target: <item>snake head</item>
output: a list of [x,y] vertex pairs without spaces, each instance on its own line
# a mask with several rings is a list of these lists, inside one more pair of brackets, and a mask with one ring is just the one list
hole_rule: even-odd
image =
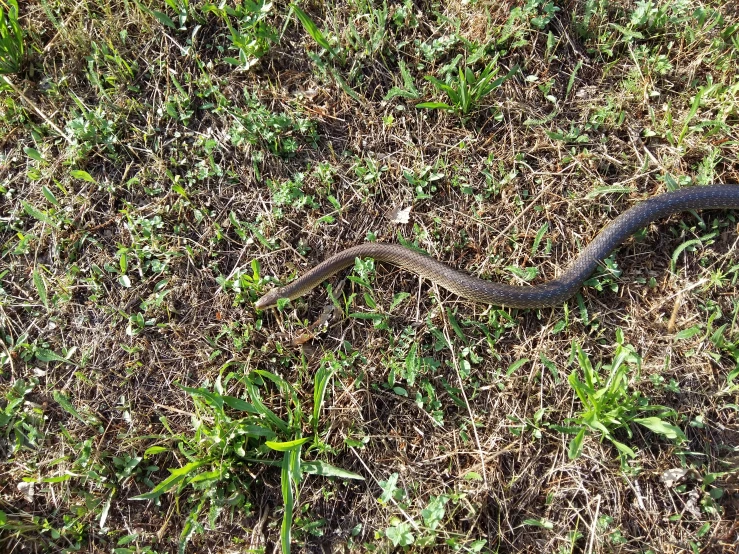
[[257,300],[254,305],[256,309],[263,310],[276,306],[279,299],[284,297],[281,292],[281,288],[278,287],[270,291]]

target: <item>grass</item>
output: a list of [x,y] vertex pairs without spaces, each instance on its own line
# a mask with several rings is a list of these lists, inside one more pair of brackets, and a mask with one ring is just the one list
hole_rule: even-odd
[[732,552],[736,542],[739,411],[739,276],[736,212],[685,213],[645,228],[609,258],[574,299],[553,309],[513,310],[472,304],[412,275],[365,260],[304,298],[258,313],[252,303],[276,283],[288,282],[338,249],[371,240],[408,244],[478,276],[523,285],[555,276],[613,217],[645,197],[679,187],[738,181],[739,19],[726,2],[678,0],[556,2],[531,0],[508,7],[486,2],[231,2],[90,0],[84,3],[0,0],[0,512],[0,550],[11,552],[311,552],[341,549],[359,552]]

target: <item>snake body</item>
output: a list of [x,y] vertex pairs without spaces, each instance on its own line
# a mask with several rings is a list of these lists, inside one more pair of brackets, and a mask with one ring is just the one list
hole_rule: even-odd
[[454,269],[430,257],[399,245],[371,243],[351,247],[330,257],[288,285],[272,290],[255,302],[255,308],[265,309],[276,305],[278,298],[295,299],[305,294],[333,274],[353,264],[356,258],[373,258],[377,261],[390,263],[416,273],[464,298],[475,302],[520,308],[535,308],[559,305],[572,296],[592,273],[598,264],[631,235],[652,221],[679,212],[695,209],[739,209],[739,185],[709,185],[684,188],[658,195],[632,207],[609,223],[558,278],[535,286],[519,286],[489,282]]

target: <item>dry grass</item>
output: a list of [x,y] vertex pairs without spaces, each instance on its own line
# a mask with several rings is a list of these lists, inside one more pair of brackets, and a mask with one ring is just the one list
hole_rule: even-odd
[[[261,386],[263,403],[282,418],[297,421],[282,441],[309,436],[301,455],[361,475],[365,481],[304,474],[292,524],[292,551],[306,552],[423,550],[501,552],[735,552],[739,533],[738,453],[739,275],[736,212],[685,214],[655,224],[627,242],[578,296],[561,308],[523,311],[473,305],[408,273],[378,265],[357,281],[346,281],[333,313],[325,291],[317,291],[281,311],[255,312],[252,301],[272,286],[266,275],[286,282],[334,252],[369,239],[411,242],[439,259],[488,279],[525,284],[516,269],[539,268],[534,282],[555,276],[617,213],[670,186],[737,181],[738,13],[728,4],[695,1],[646,3],[656,11],[638,23],[644,3],[598,1],[501,6],[496,2],[393,3],[382,33],[381,4],[361,1],[301,4],[338,53],[334,58],[318,46],[281,2],[264,19],[280,36],[250,70],[235,69],[226,21],[194,2],[180,31],[135,3],[107,0],[79,3],[41,1],[20,10],[29,54],[13,88],[0,92],[0,396],[5,415],[0,421],[0,550],[17,553],[50,551],[187,552],[279,552],[283,501],[280,469],[263,462],[282,458],[262,444],[258,462],[226,457],[219,479],[170,491],[153,501],[134,500],[189,462],[208,458],[194,422],[217,429],[225,423],[179,386],[211,388],[223,378],[225,394],[252,401],[245,384],[258,368],[280,376],[294,387],[298,408],[278,386]],[[611,441],[587,433],[579,458],[567,456],[581,404],[567,377],[582,372],[572,346],[580,345],[603,376],[614,359],[620,333],[642,362],[629,365],[628,386],[687,435],[682,445],[633,423],[615,435],[636,453],[622,459]],[[446,64],[480,71],[498,52],[501,75],[517,64],[521,70],[468,114],[414,108],[419,101],[448,101],[423,76],[442,78]],[[310,423],[315,373],[332,370],[315,438]],[[383,99],[393,87],[405,88],[400,61],[406,66],[420,97]],[[411,205],[410,223],[396,225],[387,214]],[[678,483],[665,483],[663,473],[683,469]],[[201,497],[209,500],[187,534]],[[702,102],[691,116],[692,101],[703,86]],[[175,10],[151,4],[176,21]],[[33,386],[14,404],[22,383]],[[39,112],[69,137],[59,136]]]

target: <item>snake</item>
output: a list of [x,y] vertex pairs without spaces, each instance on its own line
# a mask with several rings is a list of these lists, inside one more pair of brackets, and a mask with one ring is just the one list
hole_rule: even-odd
[[739,185],[725,184],[714,184],[703,186],[689,186],[654,196],[634,205],[611,221],[580,253],[559,277],[533,286],[504,284],[488,281],[457,270],[425,254],[397,244],[377,243],[360,244],[338,252],[287,285],[270,290],[255,302],[255,308],[262,310],[276,306],[279,299],[295,299],[304,295],[325,280],[339,271],[354,264],[356,258],[372,258],[376,261],[392,264],[418,274],[463,298],[478,303],[515,308],[542,308],[561,305],[578,291],[600,263],[630,236],[653,221],[681,212],[699,209],[739,209]]

